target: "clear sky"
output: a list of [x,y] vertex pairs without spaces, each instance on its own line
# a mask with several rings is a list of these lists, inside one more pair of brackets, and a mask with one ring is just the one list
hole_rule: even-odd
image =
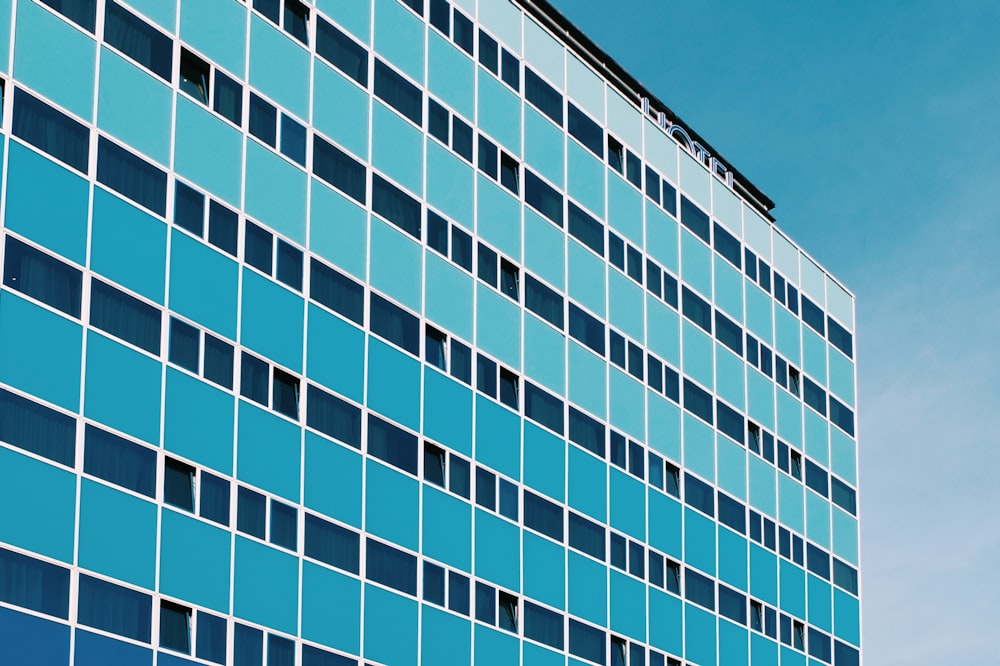
[[841,0],[823,3],[798,0],[552,0],[558,9],[655,94],[776,203],[777,224],[856,294],[860,408],[863,634],[866,663],[877,666],[922,666],[935,663],[975,666],[1000,665],[1000,407],[1000,34],[1000,3],[987,0]]

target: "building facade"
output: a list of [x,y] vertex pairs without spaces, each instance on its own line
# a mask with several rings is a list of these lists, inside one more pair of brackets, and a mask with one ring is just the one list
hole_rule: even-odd
[[0,299],[0,664],[481,665],[857,665],[861,662],[853,296],[774,226],[767,197],[543,0],[1,0],[3,287]]

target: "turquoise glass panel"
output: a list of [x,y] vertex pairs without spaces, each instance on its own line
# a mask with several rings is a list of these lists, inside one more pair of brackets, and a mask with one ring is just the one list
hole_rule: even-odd
[[645,505],[646,493],[646,488],[645,484],[615,467],[611,467],[609,473],[610,526],[618,531],[623,532],[640,541],[645,541],[646,537]]
[[679,252],[678,223],[657,206],[648,201],[645,203],[646,219],[646,248],[648,253],[659,263],[677,276],[679,268]]
[[606,310],[606,268],[604,262],[571,237],[568,241],[567,255],[568,267],[568,289],[570,298],[595,313],[599,317],[603,317]]
[[375,0],[374,45],[379,54],[419,83],[423,83],[425,54],[425,24],[404,5],[393,0]]
[[644,342],[644,290],[618,271],[608,269],[608,275],[609,325],[621,331],[634,340],[640,343]]
[[467,386],[425,366],[424,375],[424,434],[429,437],[466,456],[472,456],[472,418],[473,392]]
[[309,247],[316,254],[358,278],[364,280],[367,274],[366,266],[367,248],[368,217],[365,210],[317,180],[313,178],[311,190],[310,234]]
[[169,308],[172,310],[232,340],[236,337],[238,280],[238,264],[227,256],[175,229],[171,233]]
[[[202,187],[216,197],[235,207],[241,206],[243,147],[243,135],[239,130],[212,113],[205,107],[182,96],[177,96],[177,118],[174,135],[174,168],[181,177]],[[278,195],[277,199],[284,202],[283,193],[275,192],[272,184],[265,182],[265,192]],[[250,140],[248,154],[256,155],[264,149]],[[301,205],[295,202],[290,210],[294,210]],[[247,167],[255,167],[256,162],[250,162]],[[267,214],[267,202],[262,207]],[[253,199],[260,198],[253,192]]]
[[698,664],[716,664],[716,616],[686,602],[684,608],[685,621],[684,625],[686,650],[685,655],[688,661]]
[[565,395],[565,351],[566,337],[552,326],[527,313],[524,318],[524,366],[525,375],[535,380],[549,390]]
[[359,527],[362,523],[362,456],[347,447],[307,432],[305,442],[304,486],[304,506],[340,521]]
[[246,187],[246,210],[248,214],[292,241],[304,245],[306,233],[306,203],[307,175],[303,170],[254,141],[247,141]]
[[779,518],[782,523],[800,533],[804,532],[804,497],[803,499],[804,489],[802,485],[785,474],[778,474],[779,500]]
[[[643,248],[643,195],[613,171],[607,171],[608,187],[608,221],[610,226],[616,230],[638,248]],[[600,217],[602,211],[596,211]]]
[[683,462],[684,466],[697,474],[710,481],[715,481],[715,432],[711,427],[688,413],[683,414]]
[[262,355],[296,372],[301,372],[304,307],[303,298],[248,268],[243,269],[241,343]]
[[427,140],[426,198],[429,204],[442,212],[445,216],[457,221],[466,228],[472,228],[473,212],[473,180],[476,172],[468,163],[434,141]]
[[684,319],[682,324],[683,340],[683,373],[697,381],[704,386],[710,389],[714,386],[713,353],[714,343],[712,339],[693,324]]
[[[521,133],[521,98],[483,69],[478,69],[478,127],[500,143],[506,151],[516,157],[520,155]],[[456,92],[443,98],[454,108],[469,117],[464,106],[454,106],[464,102]],[[435,66],[435,43],[437,39],[436,34],[431,42],[431,62],[430,73],[432,93],[434,90]],[[457,84],[464,79],[457,75],[454,80]]]
[[425,315],[433,322],[467,340],[473,339],[473,296],[474,278],[468,273],[435,254],[426,251]]
[[166,395],[164,413],[164,448],[197,463],[226,474],[231,474],[233,462],[234,400],[232,395],[173,368],[168,368],[166,376]]
[[591,211],[596,212],[601,218],[605,205],[605,177],[606,169],[602,161],[597,160],[593,155],[573,139],[567,139],[567,148],[568,194]]
[[[364,650],[366,658],[385,664],[417,664],[418,622],[418,605],[416,601],[366,583],[364,591],[365,606],[364,627]],[[385,618],[392,618],[393,622],[387,622]]]
[[750,585],[749,590],[752,595],[771,605],[776,605],[778,601],[778,582],[777,555],[751,542],[750,547]]
[[525,236],[524,259],[526,269],[534,275],[540,277],[559,290],[564,289],[565,253],[565,234],[547,220],[541,217],[529,208],[525,208],[524,231]]
[[421,247],[410,236],[390,225],[372,217],[371,234],[370,278],[372,285],[415,312],[421,312]]
[[680,429],[681,425],[680,410],[678,406],[647,390],[649,430],[648,445],[655,450],[675,461],[681,461],[681,444]]
[[712,286],[712,251],[698,238],[685,229],[681,233],[681,277],[686,284],[694,288],[704,296],[709,296],[713,293]]
[[445,492],[424,484],[423,489],[422,523],[423,527],[422,553],[426,556],[465,571],[470,571],[472,563],[472,510],[469,504]]
[[714,265],[714,294],[716,306],[723,310],[729,317],[739,323],[744,320],[743,295],[743,275],[727,261],[717,255],[713,255]]
[[725,583],[740,590],[748,590],[748,560],[747,539],[720,525],[718,529],[718,577]]
[[376,101],[372,107],[372,160],[373,166],[410,192],[418,197],[422,193],[423,161],[423,150],[424,138],[420,130],[381,102]]
[[298,573],[298,560],[295,556],[237,535],[235,547],[233,586],[233,613],[238,617],[292,634],[296,633],[297,626],[299,578]]
[[316,129],[356,156],[366,159],[368,155],[369,125],[369,106],[370,96],[366,91],[322,61],[317,59],[314,66],[313,101],[313,124]]
[[251,15],[250,40],[254,47],[250,49],[249,70],[249,82],[251,86],[301,118],[308,118],[310,54],[301,44],[272,24],[256,15]]
[[[74,545],[76,518],[76,475],[72,473],[6,448],[0,448],[0,466],[8,477],[0,487],[0,501],[5,506],[23,508],[5,511],[0,522],[0,541],[68,563],[74,562]],[[44,525],[46,529],[39,529],[39,525]]]
[[94,193],[94,206],[91,237],[91,269],[141,295],[160,304],[164,302],[167,227],[164,223],[121,199],[97,187]]
[[239,407],[237,473],[239,479],[292,501],[298,501],[301,457],[301,428],[276,415],[241,400]]
[[531,423],[524,423],[524,484],[562,503],[565,495],[565,453],[566,444],[564,440]]
[[718,471],[718,484],[723,490],[739,499],[744,500],[746,496],[746,478],[747,456],[746,449],[721,435],[717,436],[716,450]]
[[363,401],[365,348],[365,335],[363,330],[310,303],[308,316],[307,349],[307,374],[309,378],[330,389],[359,403]]
[[611,424],[615,427],[625,431],[629,435],[641,441],[645,441],[645,412],[643,399],[645,392],[644,386],[614,366],[609,369],[610,418]]
[[368,372],[368,404],[370,408],[387,417],[414,430],[419,429],[420,413],[420,381],[421,363],[393,347],[374,338],[370,338],[369,345]]
[[685,563],[695,567],[711,575],[716,573],[716,523],[711,519],[686,507],[684,513],[684,527]]
[[481,283],[477,285],[477,344],[487,353],[493,356],[515,371],[520,369],[521,328],[520,324],[521,310],[517,304]]
[[607,513],[607,464],[602,460],[576,446],[569,446],[568,455],[569,470],[567,483],[568,487],[568,503],[571,509],[587,515],[601,522],[605,522]]
[[646,299],[647,309],[647,343],[650,350],[661,359],[679,368],[681,363],[680,346],[680,315],[661,301],[648,294]]
[[[465,118],[467,122],[474,117],[474,97],[476,68],[475,64],[466,54],[444,37],[431,30],[429,34],[428,51],[428,88],[431,93]],[[480,89],[481,116],[484,102],[482,86]],[[423,74],[422,70],[413,76],[420,79]],[[512,122],[519,123],[519,112]],[[486,131],[493,134],[489,127],[483,127]],[[519,128],[515,123],[514,132]],[[515,135],[520,138],[520,132]]]
[[150,443],[159,442],[161,365],[158,361],[124,346],[94,331],[88,332],[84,409],[84,413],[87,417]]
[[432,664],[457,663],[471,663],[471,625],[466,619],[424,605],[421,627],[422,636],[421,641],[422,663]]
[[231,545],[231,535],[228,531],[165,508],[162,513],[162,523],[160,547],[160,575],[159,590],[164,594],[186,600],[224,614],[229,612]]
[[603,359],[570,339],[568,343],[569,388],[569,397],[573,403],[602,418],[606,415],[606,381],[607,363]]
[[643,583],[616,570],[612,569],[609,573],[610,607],[610,629],[616,633],[620,633],[636,641],[644,642],[646,634],[646,611],[645,605],[646,588]]
[[523,536],[523,558],[524,592],[526,596],[559,609],[565,608],[565,551],[562,546],[539,536],[525,532]]
[[475,451],[476,459],[488,466],[514,479],[520,479],[521,441],[521,419],[515,414],[485,397],[478,394],[475,398],[476,410]]
[[527,166],[555,184],[557,188],[562,189],[564,180],[564,151],[562,147],[566,139],[564,134],[553,124],[529,105],[525,103],[524,110],[524,133],[525,161]]
[[98,87],[98,108],[97,125],[103,130],[126,143],[133,150],[137,150],[161,164],[169,164],[171,128],[172,90],[152,74],[117,55],[105,47],[101,49],[100,80]]
[[649,491],[648,495],[649,509],[649,545],[658,550],[679,559],[682,554],[683,541],[682,536],[682,505],[676,499],[654,491]]
[[477,179],[478,187],[477,218],[477,233],[504,255],[518,263],[521,256],[521,227],[520,218],[521,208],[518,201],[509,194],[507,190],[480,174]]
[[153,588],[155,581],[157,526],[157,508],[152,503],[85,478],[81,483],[80,498],[80,519],[78,563],[83,568],[145,588]]
[[607,569],[604,564],[571,551],[568,554],[567,565],[568,612],[577,617],[599,624],[604,624],[607,620]]
[[342,651],[356,653],[360,650],[361,620],[361,584],[359,580],[309,562],[302,562],[302,588],[301,629],[303,638]]
[[658,649],[677,654],[683,654],[683,603],[678,597],[652,589],[649,592],[649,642]]
[[366,516],[365,529],[373,534],[410,549],[417,550],[419,542],[419,482],[373,460],[368,460],[366,466]]

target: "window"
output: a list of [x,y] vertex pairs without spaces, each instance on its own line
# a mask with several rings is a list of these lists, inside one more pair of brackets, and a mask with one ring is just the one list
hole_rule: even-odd
[[530,69],[525,68],[525,96],[528,101],[560,127],[563,127],[563,99],[561,94]]
[[626,170],[626,178],[637,188],[642,189],[642,164],[640,158],[630,151],[626,150],[626,158],[625,162]]
[[291,640],[287,638],[273,634],[268,634],[267,647],[267,666],[295,666],[295,643]]
[[477,390],[493,398],[497,398],[497,386],[496,379],[497,367],[495,362],[480,354],[477,357]]
[[530,275],[525,276],[525,307],[560,330],[563,328],[564,309],[562,296],[540,282]]
[[682,295],[682,307],[684,315],[710,335],[712,335],[712,309],[710,305],[694,292],[683,286]]
[[858,575],[856,570],[846,563],[833,557],[833,581],[835,585],[853,594],[857,595],[858,591]]
[[498,149],[496,145],[484,136],[480,135],[478,142],[478,165],[479,169],[495,180],[498,175],[497,171]]
[[452,492],[466,499],[470,498],[471,484],[471,476],[470,465],[468,461],[451,454],[448,467],[449,488]]
[[520,91],[520,61],[514,54],[501,47],[501,77],[504,83],[505,83],[516,91]]
[[270,502],[271,509],[269,531],[269,541],[274,544],[293,551],[297,550],[298,512],[294,507],[287,505],[272,498]]
[[243,111],[243,90],[240,84],[216,69],[214,75],[213,95],[214,93],[213,107],[216,113],[238,126],[242,126]]
[[743,332],[739,325],[732,321],[717,310],[715,313],[715,322],[716,336],[719,341],[739,356],[743,356]]
[[705,391],[693,383],[685,377],[684,382],[684,407],[693,414],[710,424],[713,424],[713,402],[711,396]]
[[82,287],[82,272],[12,237],[8,236],[5,242],[5,254],[3,284],[76,318],[80,317]]
[[607,137],[607,159],[609,166],[620,174],[624,174],[624,166],[623,147],[621,143],[613,137],[609,135]]
[[150,596],[131,589],[112,584],[81,573],[79,577],[78,604],[77,620],[81,624],[145,643],[150,643],[152,603]]
[[209,90],[210,68],[206,62],[182,46],[181,51],[179,78],[179,85],[180,89],[190,95],[196,100],[207,106],[209,102]]
[[849,358],[853,358],[853,336],[842,326],[828,315],[827,318],[827,335],[829,342],[835,346]]
[[281,130],[281,139],[280,150],[282,154],[291,159],[300,165],[305,167],[306,153],[306,130],[304,126],[294,119],[286,114],[282,113],[280,122]]
[[418,319],[409,313],[376,294],[372,293],[370,297],[370,327],[372,332],[400,347],[413,355],[418,356],[420,351],[420,328]]
[[500,628],[515,633],[518,631],[518,600],[516,596],[503,591],[498,591],[498,616]]
[[429,18],[431,25],[438,29],[446,36],[450,36],[451,32],[451,19],[450,6],[446,0],[430,0]]
[[359,449],[361,444],[361,409],[333,395],[326,392],[311,383],[308,387],[308,398],[307,425],[332,438]]
[[559,614],[527,601],[524,602],[524,636],[559,650],[563,650],[564,640],[563,616]]
[[392,424],[379,418],[372,414],[368,415],[368,453],[391,465],[411,474],[416,475],[418,471],[418,445],[416,436],[411,434]]
[[471,384],[472,367],[471,354],[471,350],[463,344],[453,339],[452,339],[449,345],[451,372],[452,376],[461,381],[467,384]]
[[707,484],[689,474],[685,474],[684,489],[684,499],[687,504],[697,509],[710,516],[715,516],[715,501],[713,489]]
[[372,207],[373,211],[418,240],[422,240],[421,225],[422,208],[420,203],[404,191],[377,175],[373,175],[372,190]]
[[583,448],[593,453],[601,458],[605,458],[605,428],[603,424],[581,412],[571,405],[569,409],[569,439]]
[[605,326],[601,321],[587,313],[571,302],[569,308],[569,333],[571,337],[588,347],[602,357],[605,353]]
[[806,459],[805,464],[805,478],[807,486],[819,494],[825,497],[829,496],[829,476],[827,472],[811,460]]
[[160,601],[160,647],[177,651],[186,654],[190,654],[191,650],[190,632],[192,612],[190,608],[165,600]]
[[525,201],[536,209],[545,217],[560,227],[563,227],[563,199],[561,194],[532,172],[525,169]]
[[605,557],[605,528],[577,514],[570,512],[568,522],[568,537],[570,546],[599,560],[604,561]]
[[471,56],[474,48],[474,30],[472,21],[457,10],[456,8],[453,12],[453,39],[458,46]]
[[738,412],[716,399],[716,422],[718,430],[740,444],[744,444],[745,428],[745,422],[743,416]]
[[197,657],[219,664],[225,664],[226,658],[227,632],[227,623],[225,619],[207,613],[200,610],[197,615],[197,630],[196,651]]
[[364,287],[347,276],[311,257],[310,264],[310,298],[359,325],[363,323],[364,309]]
[[470,607],[470,583],[469,578],[454,571],[449,571],[448,580],[448,609],[464,615],[469,615]]
[[90,33],[94,33],[95,29],[97,0],[41,0],[41,2],[58,12]]
[[308,45],[308,32],[309,10],[307,7],[297,0],[284,0],[283,25],[284,30],[303,44]]
[[263,631],[236,623],[234,628],[233,649],[233,663],[238,664],[260,665],[263,660]]
[[423,98],[421,90],[380,60],[376,59],[374,73],[374,91],[377,96],[415,124],[422,127]]
[[417,558],[409,554],[369,538],[366,543],[366,566],[368,579],[387,586],[409,595],[416,596]]
[[62,162],[84,173],[88,172],[90,130],[83,125],[32,96],[19,88],[15,88],[13,107],[13,134]]
[[835,425],[843,430],[847,434],[852,437],[854,436],[854,412],[830,395],[829,397],[830,417],[830,421]]
[[715,611],[715,582],[712,580],[688,568],[685,568],[685,598],[690,601],[699,605],[711,611]]
[[602,257],[604,256],[604,225],[574,203],[569,201],[568,208],[568,230],[571,235]]
[[173,69],[172,65],[173,43],[171,39],[126,10],[114,2],[108,2],[105,11],[104,40],[111,45],[169,83],[171,79]]
[[237,498],[237,530],[260,539],[264,539],[266,530],[266,497],[241,485],[238,489]]
[[322,18],[317,18],[316,50],[318,55],[326,60],[343,73],[367,89],[368,83],[368,53],[366,49]]
[[741,257],[742,255],[740,242],[731,234],[725,229],[717,223],[715,223],[713,237],[715,250],[734,266],[739,271],[741,267]]
[[200,513],[202,517],[222,525],[228,527],[230,522],[230,482],[203,471],[200,474]]
[[708,215],[699,208],[685,196],[682,196],[680,209],[681,215],[681,223],[692,232],[705,242],[710,244],[710,225]]
[[529,491],[524,490],[524,525],[562,543],[563,537],[563,511],[562,507]]
[[750,600],[750,628],[756,631],[763,633],[764,629],[764,612],[762,603],[758,601]]
[[606,636],[605,632],[570,618],[569,623],[569,652],[574,655],[590,661],[602,664],[605,662],[605,648]]
[[297,421],[299,414],[300,379],[278,369],[274,368],[273,379],[272,405],[274,410]]
[[648,164],[645,169],[645,192],[646,196],[653,200],[658,206],[661,201],[661,178]]
[[537,387],[533,384],[526,381],[524,385],[525,399],[525,415],[530,419],[562,435],[564,431],[564,421],[563,402],[558,398]]
[[425,328],[425,361],[429,364],[443,371],[447,372],[447,335],[428,325]]
[[424,447],[423,458],[424,472],[423,477],[426,482],[445,488],[446,453],[443,449],[430,443],[425,442]]
[[852,515],[856,515],[857,511],[856,492],[851,488],[846,483],[831,475],[831,495],[833,502]]
[[0,601],[63,619],[68,619],[70,574],[67,569],[0,547]]
[[746,534],[746,509],[744,505],[737,501],[720,492],[718,494],[718,515],[719,521],[741,534]]
[[76,420],[71,417],[0,388],[0,439],[9,444],[67,466],[75,466]]
[[516,302],[520,302],[519,287],[519,270],[514,264],[507,260],[502,258],[500,264],[500,292],[507,296]]
[[807,567],[809,571],[826,580],[830,580],[830,555],[818,547],[810,543],[806,545]]
[[501,151],[500,156],[500,171],[499,178],[501,185],[510,191],[515,194],[519,194],[520,168],[519,163],[511,156],[505,152]]
[[338,190],[362,204],[367,203],[366,188],[367,172],[364,165],[317,135],[313,133],[313,171],[315,175]]
[[499,66],[498,45],[497,41],[484,32],[479,31],[479,63],[484,67],[495,75],[499,73]]
[[670,560],[666,560],[666,586],[668,591],[678,595],[681,593],[681,587],[680,583],[681,577],[681,568],[679,563]]
[[101,135],[98,144],[97,180],[108,187],[138,204],[161,216],[166,213],[167,176],[165,172],[107,139]]
[[423,600],[443,607],[445,605],[446,589],[446,584],[445,569],[432,563],[424,561],[423,566]]
[[719,585],[718,591],[719,595],[719,614],[739,624],[743,625],[747,625],[747,600],[744,595],[723,585]]
[[603,151],[604,147],[604,133],[600,125],[591,119],[573,104],[569,102],[567,116],[569,134],[578,140],[599,159],[603,161],[604,157]]
[[304,553],[308,556],[342,570],[357,574],[359,570],[360,545],[360,538],[357,533],[307,513],[305,517],[305,536]]
[[119,486],[151,498],[155,497],[156,469],[156,451],[132,442],[88,424],[85,431],[84,472]]
[[165,503],[189,512],[194,512],[194,484],[195,468],[180,461],[170,458],[165,458],[164,465],[163,498]]

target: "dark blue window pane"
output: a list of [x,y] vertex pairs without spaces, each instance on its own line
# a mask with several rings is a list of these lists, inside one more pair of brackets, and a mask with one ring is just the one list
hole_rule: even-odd
[[95,28],[96,16],[96,8],[97,0],[40,0],[46,5],[57,11],[70,20],[89,32],[93,33]]
[[588,347],[601,356],[605,355],[605,328],[603,323],[585,312],[574,304],[569,303],[569,333],[574,339]]
[[711,516],[715,516],[715,493],[709,485],[694,477],[685,473],[684,484],[684,499],[687,504]]
[[801,315],[804,322],[822,336],[826,336],[825,325],[826,316],[823,311],[809,299],[803,295],[801,298]]
[[417,437],[369,413],[368,422],[368,453],[398,468],[416,476],[418,468],[418,446]]
[[456,115],[453,115],[451,124],[452,132],[451,145],[453,150],[467,161],[471,163],[473,158],[473,132],[471,127]]
[[5,262],[3,281],[5,285],[45,303],[75,318],[79,318],[81,309],[82,275],[80,271],[60,261],[13,238],[8,236],[6,240]]
[[682,304],[683,314],[690,319],[701,328],[710,335],[712,334],[712,309],[706,301],[686,287],[683,287],[682,296]]
[[563,222],[563,199],[561,194],[529,170],[525,169],[525,201],[554,223],[562,228]]
[[603,424],[570,406],[569,411],[569,440],[592,452],[603,459],[605,455],[605,428]]
[[0,440],[23,450],[31,452],[67,466],[75,466],[75,443],[76,421],[71,417],[60,413],[0,388]]
[[831,637],[811,627],[809,629],[808,646],[809,656],[830,664],[832,660]]
[[537,75],[532,69],[525,68],[525,98],[560,127],[563,127],[563,99],[561,94]]
[[650,584],[660,588],[664,587],[665,582],[664,575],[664,561],[663,556],[650,549],[648,552],[648,562],[649,580]]
[[561,330],[564,324],[564,314],[563,297],[531,276],[525,275],[525,307]]
[[830,580],[830,555],[818,547],[812,544],[807,544],[806,552],[807,558],[807,567],[809,571],[827,580]]
[[665,365],[664,368],[664,394],[678,404],[680,400],[679,375],[677,371]]
[[454,571],[449,571],[448,596],[448,609],[464,615],[468,615],[470,608],[470,586],[468,578]]
[[303,268],[303,252],[279,238],[277,252],[277,265],[276,278],[281,282],[298,291],[302,290]]
[[709,424],[713,424],[713,401],[710,395],[705,391],[687,379],[684,380],[684,408],[704,420]]
[[745,435],[746,427],[744,419],[742,415],[718,400],[716,400],[716,424],[719,431],[741,444],[745,443]]
[[146,643],[150,643],[152,605],[151,596],[106,582],[80,573],[79,584],[78,613],[78,623]]
[[757,274],[758,264],[756,255],[748,248],[744,248],[744,270],[745,274],[750,280],[755,281],[757,280]]
[[419,321],[416,317],[372,292],[370,296],[370,327],[373,333],[389,341],[414,355],[419,355],[420,337]]
[[200,515],[207,519],[228,527],[230,511],[230,489],[229,482],[223,479],[202,471],[200,481]]
[[[497,596],[496,589],[482,582],[477,582],[475,590],[475,619],[491,625],[496,625]],[[426,584],[426,568],[427,564],[425,564],[425,586]]]
[[496,511],[496,475],[489,471],[480,467],[476,467],[476,503],[492,511]]
[[302,644],[302,666],[356,666],[357,660],[340,655],[325,651],[310,645]]
[[233,381],[233,369],[234,349],[231,345],[206,333],[204,343],[204,365],[203,372],[205,378],[228,389],[232,389]]
[[719,492],[718,495],[718,515],[719,521],[736,531],[742,534],[746,534],[746,509],[743,504]]
[[177,319],[170,317],[169,361],[196,374],[199,370],[200,342],[200,333],[197,328]]
[[735,622],[745,626],[747,623],[747,601],[745,596],[736,591],[721,585],[719,587],[719,614]]
[[610,434],[610,454],[609,458],[611,463],[624,469],[626,466],[626,441],[624,436],[617,432],[613,431]]
[[480,135],[478,141],[478,168],[494,180],[498,177],[498,150],[497,146],[484,136]]
[[520,193],[520,165],[515,159],[505,152],[501,151],[500,160],[500,179],[501,185],[516,195]]
[[197,657],[219,664],[224,664],[226,660],[227,632],[227,624],[224,618],[214,616],[203,611],[199,611],[197,615],[197,638],[196,653]]
[[690,601],[699,605],[711,611],[715,611],[715,583],[710,579],[690,569],[685,568],[685,598]]
[[651,260],[646,259],[646,286],[648,291],[658,297],[662,297],[663,270]]
[[445,577],[446,573],[443,568],[430,562],[425,561],[423,564],[423,600],[441,606],[445,606],[445,594],[446,586]]
[[312,258],[310,262],[310,298],[351,320],[359,325],[363,323],[364,309],[364,287],[352,279],[316,260]]
[[477,274],[480,279],[495,288],[497,285],[498,255],[494,251],[485,245],[479,244],[477,254]]
[[214,109],[217,113],[238,126],[242,126],[242,112],[243,90],[240,84],[216,69],[214,85]]
[[451,31],[450,20],[451,19],[450,6],[447,0],[430,0],[430,5],[429,18],[431,25],[438,29],[446,36],[450,36]]
[[451,454],[449,468],[449,489],[454,493],[466,499],[470,498],[471,486],[471,479],[470,462]]
[[629,341],[627,346],[628,366],[628,372],[640,381],[644,381],[644,353],[641,347]]
[[624,337],[612,329],[609,333],[609,357],[610,361],[624,370],[626,366],[626,360],[625,351],[626,347]]
[[495,75],[499,72],[499,57],[498,44],[494,39],[484,32],[479,32],[479,63]]
[[625,245],[623,240],[614,233],[609,231],[608,244],[608,259],[611,264],[623,271],[625,270]]
[[858,575],[856,570],[846,563],[834,557],[833,562],[833,578],[834,584],[851,593],[856,595],[858,591]]
[[163,497],[165,503],[189,512],[194,512],[194,482],[195,468],[179,461],[166,457],[164,464]]
[[524,601],[524,637],[537,641],[562,651],[564,643],[564,628],[562,615],[528,602]]
[[84,472],[149,497],[155,497],[156,469],[156,452],[88,424],[85,433]]
[[440,141],[447,146],[449,143],[449,137],[450,115],[447,109],[433,99],[428,98],[428,132]]
[[714,247],[723,257],[739,270],[741,266],[742,251],[740,242],[723,227],[716,223],[714,226]]
[[626,150],[626,178],[637,188],[642,189],[642,163],[640,158],[630,151]]
[[266,527],[266,497],[245,487],[238,487],[238,494],[237,525],[237,530],[261,539],[265,539]]
[[520,60],[512,53],[505,49],[501,49],[501,78],[506,84],[515,90],[520,91]]
[[497,376],[496,363],[480,354],[477,358],[477,390],[493,398],[497,398]]
[[828,316],[827,321],[828,326],[827,331],[828,340],[849,358],[853,358],[853,336],[844,327]]
[[194,234],[200,238],[204,232],[204,210],[205,196],[201,193],[186,185],[180,181],[176,181],[175,186],[174,213],[174,224]]
[[574,655],[600,664],[605,663],[605,654],[606,636],[605,632],[570,618],[569,623],[569,652]]
[[272,499],[271,506],[269,539],[271,543],[292,550],[297,550],[297,533],[298,529],[297,518],[297,510],[290,506]]
[[159,645],[161,647],[189,654],[191,649],[190,638],[190,629],[191,609],[165,600],[161,600],[160,609]]
[[246,263],[260,270],[270,276],[273,268],[273,234],[248,220],[245,225],[244,256]]
[[166,198],[167,176],[165,172],[101,136],[98,145],[97,177],[98,181],[128,198],[161,216],[166,214]]
[[650,167],[646,165],[645,172],[645,194],[656,203],[659,204],[661,200],[661,177]]
[[775,271],[773,276],[774,278],[774,294],[776,299],[783,304],[785,303],[786,283],[784,277]]
[[798,314],[799,310],[799,294],[795,287],[790,282],[787,286],[787,292],[786,305],[793,313]]
[[475,32],[472,21],[456,10],[454,10],[453,23],[453,39],[458,46],[471,56],[473,53]]
[[325,59],[342,72],[366,88],[368,84],[368,54],[367,50],[329,23],[317,16],[317,29],[316,46],[317,54]]
[[710,225],[708,215],[700,209],[686,197],[682,195],[681,200],[681,223],[705,242],[710,244]]
[[417,586],[417,560],[414,556],[376,541],[369,539],[366,544],[366,563],[368,579],[393,588],[406,594],[415,595]]
[[374,73],[374,93],[380,98],[414,123],[422,127],[423,98],[421,90],[411,83],[380,60],[376,59]]
[[519,496],[518,487],[514,484],[501,478],[499,481],[499,510],[500,514],[513,521],[519,521]]
[[69,589],[69,571],[61,567],[38,560],[0,547],[0,601],[63,619],[68,619]]
[[856,492],[851,488],[847,484],[835,477],[831,477],[831,487],[832,491],[831,495],[834,502],[839,506],[853,515],[856,515],[857,509],[856,496]]
[[678,282],[675,277],[664,271],[663,278],[663,299],[667,304],[676,309],[678,306]]
[[263,15],[274,23],[278,25],[280,18],[281,0],[253,0],[253,8],[260,12]]
[[234,666],[261,666],[263,659],[263,632],[257,629],[238,624],[236,624],[234,630],[233,652],[234,656]]
[[525,415],[536,422],[560,434],[564,433],[564,417],[563,402],[558,398],[542,390],[529,382],[525,382]]
[[827,472],[811,460],[806,459],[805,464],[805,472],[806,485],[822,496],[827,497],[829,492],[829,476]]
[[650,354],[647,357],[647,380],[651,388],[658,392],[663,392],[663,370],[662,363]]
[[283,18],[285,31],[303,44],[308,45],[308,31],[309,9],[297,0],[285,0]]
[[267,407],[268,403],[269,377],[269,368],[268,364],[244,351],[241,356],[241,382],[240,391],[241,395]]
[[366,179],[367,173],[364,165],[322,138],[317,134],[313,134],[313,170],[316,176],[348,196],[363,204],[367,203],[366,190]]
[[634,541],[629,541],[629,573],[641,579],[645,578],[645,550],[642,545]]
[[769,266],[764,262],[763,258],[758,258],[758,275],[757,282],[764,291],[769,292],[771,291],[771,271]]
[[524,493],[524,525],[561,542],[563,538],[563,511],[562,507],[527,490]]
[[569,545],[602,561],[605,559],[605,528],[581,516],[571,512],[568,519]]
[[169,83],[172,77],[172,68],[173,43],[171,39],[124,9],[114,2],[108,2],[105,11],[104,39],[108,43],[138,62]]
[[446,257],[448,256],[449,236],[449,225],[447,221],[435,212],[427,210],[427,244],[432,248]]
[[641,285],[643,284],[643,269],[642,256],[638,249],[628,244],[627,249],[627,266],[626,271],[629,277]]
[[213,245],[235,257],[237,253],[238,235],[238,226],[239,218],[237,213],[213,200],[209,204],[209,226],[208,241]]
[[663,465],[663,459],[651,451],[648,451],[649,484],[661,490],[664,488]]
[[292,640],[272,634],[268,634],[267,666],[295,666],[295,644]]
[[288,157],[299,164],[305,167],[306,147],[306,132],[305,127],[287,115],[282,114],[281,119],[281,152]]
[[421,241],[421,205],[417,200],[379,176],[373,174],[372,195],[372,205],[373,211],[417,239]]
[[573,104],[569,102],[567,115],[568,123],[568,132],[603,162],[604,156],[604,133],[600,125],[586,115]]
[[743,332],[740,326],[725,316],[718,309],[715,313],[716,338],[739,356],[743,356]]
[[467,384],[471,384],[472,369],[471,350],[466,346],[453,339],[452,338],[450,348],[451,372],[452,376]]
[[836,666],[859,666],[860,662],[860,654],[857,649],[839,641],[836,641],[834,651],[834,662]]
[[848,408],[837,400],[831,395],[829,397],[830,417],[830,421],[839,427],[850,436],[854,437],[854,413]]
[[305,521],[305,539],[304,550],[306,555],[340,569],[357,574],[359,570],[360,538],[357,533],[329,522],[310,514],[306,514]]
[[821,414],[825,416],[827,412],[827,394],[820,386],[807,377],[804,377],[802,394],[804,402]]

